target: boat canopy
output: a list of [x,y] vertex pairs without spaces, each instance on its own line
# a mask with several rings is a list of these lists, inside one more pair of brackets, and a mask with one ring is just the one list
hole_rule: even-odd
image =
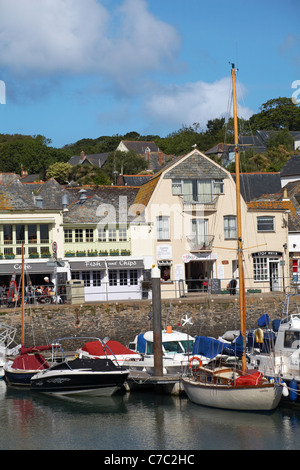
[[233,355],[240,357],[242,356],[243,348],[243,340],[242,335],[239,335],[234,342],[228,343],[220,341],[210,337],[200,336],[196,337],[192,353],[194,355],[202,355],[211,359],[218,355],[218,354]]
[[143,354],[146,353],[146,339],[144,338],[144,334],[139,334],[137,340],[137,350],[138,352]]
[[262,328],[263,327],[265,327],[269,325],[269,318],[268,314],[265,314],[261,316],[257,321],[258,326]]
[[103,347],[102,343],[99,341],[95,341],[87,342],[81,349],[86,352],[93,356],[100,356],[111,355],[111,351],[115,355],[133,354],[131,355],[138,354],[124,346],[120,342],[110,340],[105,343],[108,348]]
[[22,354],[16,357],[14,360],[12,367],[13,369],[26,370],[39,370],[48,369],[49,365],[45,359],[42,355],[37,353],[38,354]]

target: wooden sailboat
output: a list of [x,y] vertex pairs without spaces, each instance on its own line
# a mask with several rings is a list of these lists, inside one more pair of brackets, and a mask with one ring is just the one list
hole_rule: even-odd
[[191,401],[197,404],[217,408],[221,408],[235,410],[271,410],[277,407],[281,398],[283,387],[279,382],[273,380],[273,383],[266,379],[261,372],[247,370],[245,347],[246,343],[246,319],[245,296],[245,288],[243,264],[243,251],[241,217],[240,175],[239,164],[238,131],[237,108],[235,67],[232,63],[233,107],[234,115],[235,164],[236,178],[236,198],[237,220],[238,256],[239,278],[240,325],[243,342],[242,367],[239,369],[222,363],[202,366],[201,362],[196,368],[191,369],[192,373],[190,376],[183,377],[182,381],[184,389]]
[[24,348],[25,340],[25,297],[24,293],[25,289],[24,280],[24,247],[22,244],[22,271],[21,278],[22,290],[21,305],[22,309],[21,322],[21,345],[20,354],[15,357],[13,361],[8,361],[4,366],[4,377],[7,383],[7,384],[15,386],[30,386],[30,380],[36,373],[49,367],[49,365],[45,359],[41,354],[42,351],[51,350],[51,345],[41,346],[37,346],[29,348]]

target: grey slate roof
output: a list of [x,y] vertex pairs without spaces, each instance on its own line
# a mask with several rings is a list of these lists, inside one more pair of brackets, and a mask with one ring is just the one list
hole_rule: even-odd
[[[240,184],[241,194],[245,201],[248,202],[254,199],[258,198],[263,194],[272,194],[276,193],[281,190],[281,184],[280,173],[269,173],[266,172],[262,173],[240,173]],[[232,174],[234,181],[235,179],[235,174]]]
[[280,172],[281,177],[286,176],[300,176],[300,155],[293,155],[287,162]]
[[204,157],[196,151],[195,152],[186,159],[185,159],[175,167],[165,174],[163,178],[182,179],[194,178],[205,179],[214,179],[212,178],[221,179],[228,178],[228,174],[219,166],[215,164],[207,158]]
[[105,163],[110,152],[104,152],[106,153],[91,154],[85,155],[85,156],[84,160],[81,160],[81,156],[80,155],[72,156],[69,161],[68,163],[73,166],[75,166],[81,164],[90,164],[97,167],[102,168]]
[[159,148],[158,147],[154,142],[146,141],[128,141],[122,140],[121,142],[126,146],[128,150],[133,150],[138,154],[144,154],[147,148],[149,148],[150,152],[159,152]]

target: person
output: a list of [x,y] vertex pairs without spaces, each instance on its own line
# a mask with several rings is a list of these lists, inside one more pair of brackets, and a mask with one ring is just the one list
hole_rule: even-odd
[[164,270],[163,277],[165,282],[166,281],[170,280],[170,271],[169,267],[166,267]]
[[234,277],[230,280],[229,285],[229,291],[230,295],[234,295],[236,294],[236,290],[237,282],[235,278]]
[[53,283],[49,281],[49,277],[44,277],[44,283],[45,281],[44,289],[43,289],[45,294],[46,293],[48,294],[53,291],[54,285]]
[[0,305],[4,305],[5,303],[5,298],[6,288],[5,284],[2,284],[0,287]]
[[26,292],[26,300],[28,304],[32,304],[33,302],[33,288],[31,280],[30,282],[29,280],[25,290]]

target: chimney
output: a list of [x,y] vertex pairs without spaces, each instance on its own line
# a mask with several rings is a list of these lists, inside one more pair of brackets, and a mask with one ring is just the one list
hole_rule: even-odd
[[80,159],[82,162],[85,158],[85,154],[83,150],[82,150],[80,155]]
[[285,200],[289,200],[287,192],[287,188],[285,186],[283,189],[283,196],[282,200],[284,201]]
[[160,151],[158,153],[158,161],[159,165],[163,165],[163,153],[164,152]]

